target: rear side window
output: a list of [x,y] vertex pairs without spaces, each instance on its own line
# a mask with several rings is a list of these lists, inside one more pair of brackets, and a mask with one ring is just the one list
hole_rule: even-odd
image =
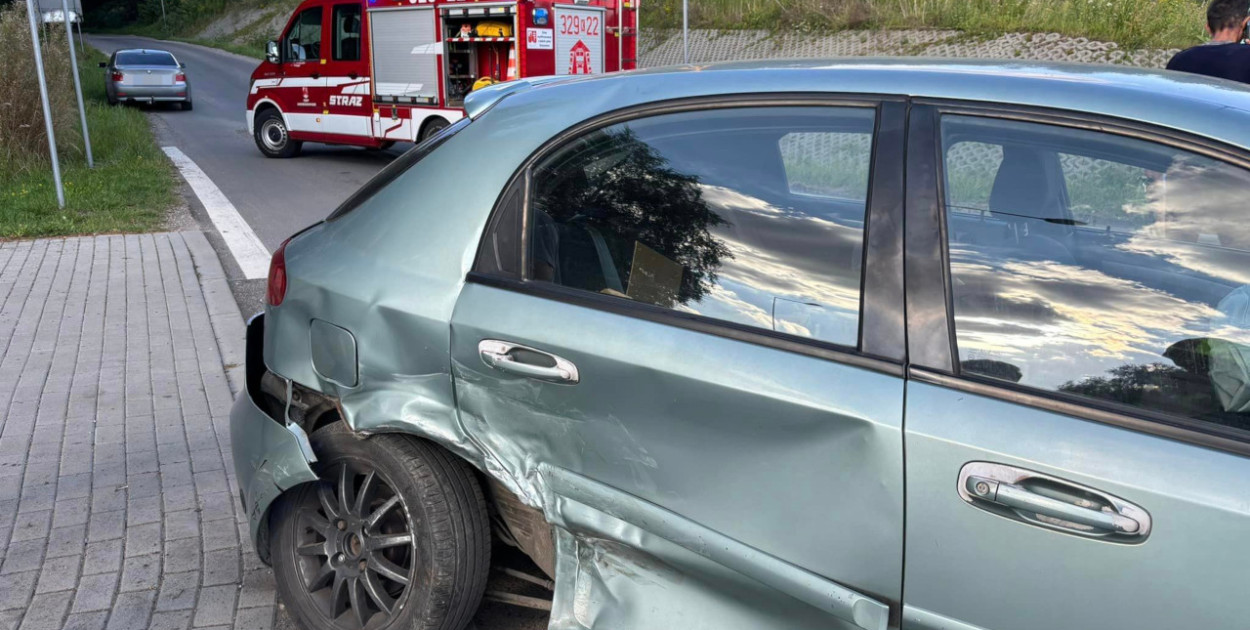
[[526,274],[529,279],[733,323],[846,346],[858,345],[862,244],[875,110],[862,108],[788,107],[729,109],[660,115],[602,128],[578,138],[537,164],[531,174]]
[[336,61],[360,61],[361,6],[357,3],[334,5],[333,12],[334,44],[331,58]]
[[176,60],[170,53],[162,51],[136,51],[132,52],[118,52],[115,65],[124,67],[132,66],[175,67],[178,65]]
[[1250,171],[1166,145],[1098,132],[1019,122],[948,116],[942,122],[951,275],[958,354],[962,372],[1048,391],[1191,418],[1226,427],[1250,431],[1250,227],[1245,200],[1250,187]]

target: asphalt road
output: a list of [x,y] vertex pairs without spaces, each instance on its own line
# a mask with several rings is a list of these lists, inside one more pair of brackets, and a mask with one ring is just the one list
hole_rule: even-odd
[[409,145],[400,145],[387,152],[307,143],[300,157],[284,160],[266,158],[259,152],[247,130],[245,117],[250,75],[259,62],[238,55],[194,45],[136,37],[88,35],[87,42],[108,54],[119,48],[155,47],[168,50],[187,66],[195,108],[187,113],[174,108],[155,107],[150,109],[157,122],[162,144],[176,146],[198,164],[225,194],[271,252],[288,236],[305,226],[324,218],[342,201]]
[[[107,53],[120,48],[158,48],[170,51],[187,66],[195,108],[185,112],[173,107],[147,107],[160,146],[175,146],[193,160],[214,182],[270,251],[276,249],[290,234],[327,216],[337,205],[410,145],[398,145],[387,152],[307,143],[299,157],[283,160],[266,158],[256,149],[245,122],[246,100],[250,76],[258,61],[201,46],[129,36],[87,35],[87,43]],[[174,216],[173,223],[195,221],[204,229],[226,269],[236,301],[245,315],[261,310],[265,280],[246,280],[192,191],[185,184],[182,191],[188,202],[191,217]],[[472,630],[538,630],[546,627],[547,613],[486,601],[471,625]],[[542,598],[533,586],[495,572],[487,589]],[[298,627],[284,609],[278,613],[276,630],[292,630]],[[508,563],[536,574],[536,566],[521,567],[522,560]]]

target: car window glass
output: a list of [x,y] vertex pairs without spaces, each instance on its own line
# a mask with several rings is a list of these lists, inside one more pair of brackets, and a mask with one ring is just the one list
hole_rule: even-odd
[[946,190],[947,206],[950,211],[975,214],[980,214],[988,211],[989,195],[995,176],[1002,161],[1002,147],[994,144],[972,141],[959,141],[954,143],[947,149],[945,158],[947,182]]
[[360,61],[361,5],[353,4],[334,5],[333,12],[334,44],[332,54],[332,58],[337,61]]
[[119,52],[117,55],[116,66],[133,66],[176,67],[177,63],[175,59],[170,53],[161,51],[145,51],[143,52],[136,51],[132,52]]
[[948,211],[947,220],[956,334],[961,371],[1067,395],[1081,396],[1250,430],[1250,222],[1246,218],[1244,197],[1250,188],[1250,174],[1242,168],[1161,144],[1097,132],[1018,122],[947,116],[941,125],[947,190],[955,190],[957,147],[975,142],[996,146],[999,157],[982,214]]
[[866,198],[870,162],[863,157],[871,152],[871,135],[862,133],[818,132],[793,132],[780,137],[779,144],[789,191],[795,194],[819,196],[852,200],[863,202]]
[[320,49],[322,10],[319,6],[305,10],[298,15],[283,41],[283,52],[286,61],[300,61],[320,59]]
[[[662,115],[610,126],[584,135],[536,165],[532,177],[528,278],[745,325],[846,346],[857,345],[863,228],[875,111],[862,108],[794,108],[732,109]],[[794,171],[808,147],[793,149],[808,142],[812,149],[811,167],[800,176],[805,193],[793,190]]]

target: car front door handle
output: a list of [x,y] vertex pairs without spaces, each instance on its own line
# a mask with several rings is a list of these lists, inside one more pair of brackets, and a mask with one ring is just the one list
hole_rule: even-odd
[[1110,532],[1125,534],[1137,534],[1141,529],[1140,523],[1135,519],[1112,512],[1107,512],[1084,507],[1038,494],[1018,485],[1000,482],[980,477],[970,476],[966,482],[968,491],[979,498],[1012,508],[1026,511],[1060,520],[1079,524]]
[[555,383],[576,384],[580,379],[577,367],[571,362],[558,356],[529,347],[500,340],[484,339],[479,344],[479,354],[483,362],[491,368],[511,374]]
[[1122,499],[1082,485],[1034,471],[988,462],[971,462],[963,466],[959,479],[958,492],[965,501],[972,505],[1012,519],[1083,536],[1102,538],[1112,542],[1135,543],[1143,541],[1150,534],[1151,518],[1145,510]]
[[350,79],[354,80],[358,79],[359,75],[355,72],[350,72],[348,75]]
[[315,73],[315,72],[311,74],[311,78],[315,80],[319,79],[321,75],[319,73]]

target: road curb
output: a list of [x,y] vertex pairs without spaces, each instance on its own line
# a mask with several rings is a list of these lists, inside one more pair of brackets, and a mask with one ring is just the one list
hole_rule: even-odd
[[244,320],[227,281],[227,277],[221,262],[202,231],[184,231],[179,233],[190,251],[209,312],[209,317],[217,342],[232,395],[237,395],[243,390],[245,376],[245,329]]

